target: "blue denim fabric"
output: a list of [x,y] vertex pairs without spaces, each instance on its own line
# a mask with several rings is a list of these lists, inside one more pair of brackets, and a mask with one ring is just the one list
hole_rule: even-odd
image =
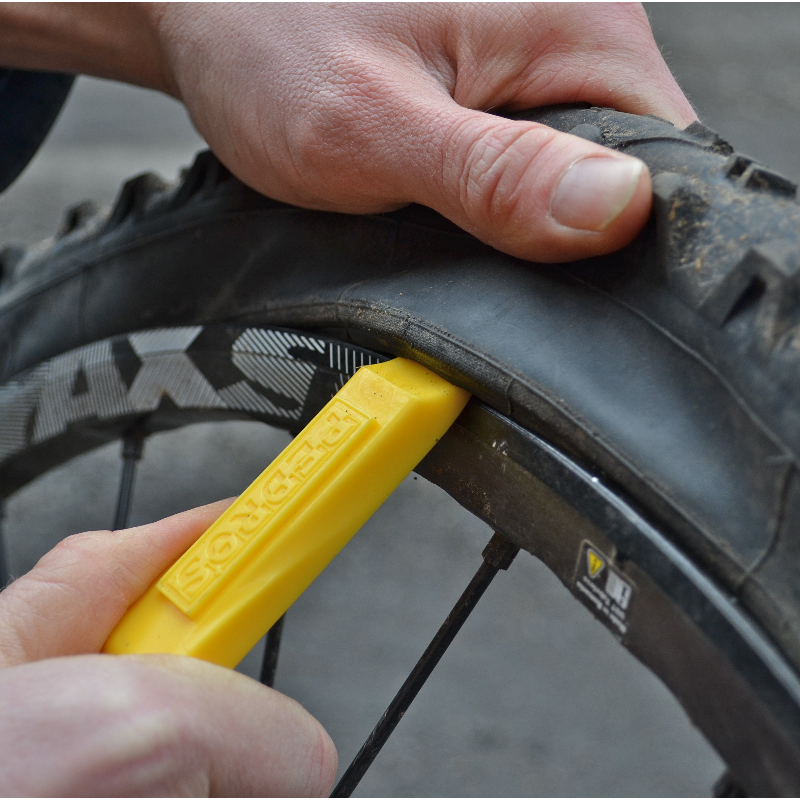
[[53,124],[66,99],[75,77],[69,74],[0,69],[0,192],[6,189],[20,174],[39,148]]

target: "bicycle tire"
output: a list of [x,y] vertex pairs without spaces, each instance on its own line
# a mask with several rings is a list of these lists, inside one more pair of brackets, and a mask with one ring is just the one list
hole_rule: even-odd
[[[145,415],[154,429],[217,416],[247,415],[295,430],[351,370],[332,363],[334,348],[362,359],[396,354],[412,357],[472,392],[476,399],[418,470],[509,539],[540,558],[673,692],[749,794],[800,794],[800,583],[791,561],[798,548],[800,417],[797,362],[800,210],[791,181],[747,158],[698,122],[681,132],[662,120],[593,108],[561,107],[520,115],[643,158],[654,176],[655,210],[649,225],[631,246],[611,256],[561,266],[531,265],[493,251],[428,209],[413,206],[387,214],[358,217],[298,209],[260,196],[234,179],[210,153],[202,153],[174,187],[146,174],[127,182],[109,214],[83,204],[70,211],[57,237],[30,251],[5,250],[0,295],[0,493],[7,495],[62,460],[106,441]],[[113,406],[114,392],[102,391],[101,370],[115,368],[127,394],[144,362],[132,336],[162,337],[162,353],[183,354],[212,389],[179,402],[159,395],[155,406]],[[270,388],[240,371],[231,354],[247,330],[283,338],[282,366],[309,364],[314,376],[302,395]],[[628,586],[629,599],[602,588],[592,601],[592,576],[585,573],[589,550],[602,561],[605,574]],[[220,391],[243,381],[262,399],[261,410],[220,398]],[[69,412],[48,428],[43,398],[47,386]]]

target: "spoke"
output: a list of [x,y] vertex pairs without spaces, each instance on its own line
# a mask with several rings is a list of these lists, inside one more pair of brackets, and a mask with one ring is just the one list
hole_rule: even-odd
[[331,797],[350,797],[360,781],[380,751],[452,641],[499,570],[508,568],[519,550],[517,546],[495,533],[483,552],[483,563],[382,717],[333,791]]
[[122,456],[123,464],[113,526],[112,530],[121,530],[127,527],[132,500],[137,464],[141,458],[144,444],[145,434],[139,427],[134,427],[123,438]]
[[261,683],[267,686],[272,687],[274,683],[285,616],[285,615],[278,619],[275,623],[269,630],[267,634],[260,677]]

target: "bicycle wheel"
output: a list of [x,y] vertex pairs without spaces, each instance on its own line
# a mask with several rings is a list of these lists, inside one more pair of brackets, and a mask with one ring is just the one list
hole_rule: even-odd
[[426,209],[411,207],[390,214],[356,217],[301,210],[259,196],[231,178],[211,154],[203,154],[175,187],[146,174],[127,183],[109,216],[75,209],[56,241],[30,253],[6,252],[1,300],[0,483],[5,496],[56,464],[119,435],[134,422],[149,432],[199,420],[249,416],[295,431],[363,360],[393,354],[410,356],[471,391],[476,399],[417,470],[517,545],[539,557],[632,653],[665,682],[750,794],[796,794],[800,788],[800,652],[797,575],[791,567],[798,527],[796,328],[799,212],[791,182],[733,152],[731,146],[697,123],[683,132],[656,118],[640,118],[601,109],[571,108],[536,111],[537,120],[642,157],[653,172],[657,212],[635,244],[613,256],[557,267],[528,264],[496,253]]

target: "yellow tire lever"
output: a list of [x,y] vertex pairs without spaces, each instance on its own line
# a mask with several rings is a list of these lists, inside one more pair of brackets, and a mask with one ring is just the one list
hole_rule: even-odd
[[239,497],[127,612],[106,641],[104,653],[172,653],[192,656],[233,668],[294,602],[451,426],[471,396],[413,361],[399,358],[379,364],[362,367],[264,472]]

